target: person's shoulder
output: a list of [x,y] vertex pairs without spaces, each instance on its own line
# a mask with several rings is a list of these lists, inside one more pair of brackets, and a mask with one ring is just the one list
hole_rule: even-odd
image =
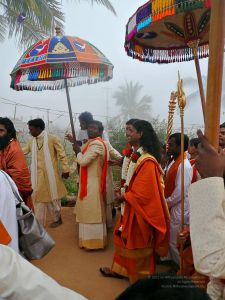
[[49,141],[53,141],[60,142],[60,138],[57,136],[53,134],[48,134],[48,139]]
[[90,145],[95,145],[99,146],[104,147],[104,143],[103,140],[98,139],[94,139],[90,141],[89,144]]

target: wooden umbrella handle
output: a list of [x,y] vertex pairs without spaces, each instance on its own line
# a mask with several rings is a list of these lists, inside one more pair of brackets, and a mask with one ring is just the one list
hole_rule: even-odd
[[225,1],[217,0],[212,0],[211,16],[210,23],[209,50],[208,76],[207,87],[206,115],[205,124],[205,134],[211,144],[216,148],[218,148],[219,138],[219,130],[220,118],[221,104],[222,82],[223,71],[224,51],[225,24]]

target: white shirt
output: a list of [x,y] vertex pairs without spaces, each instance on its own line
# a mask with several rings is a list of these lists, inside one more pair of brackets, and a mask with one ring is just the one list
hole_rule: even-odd
[[[16,191],[18,192],[18,190],[15,184],[11,178],[11,177],[6,174],[5,172],[1,171],[0,172],[0,219],[6,229],[11,237],[12,241],[8,245],[14,249],[14,250],[18,252],[19,251],[18,246],[18,227],[16,215],[16,207],[17,201],[18,201],[14,195],[11,187],[9,183],[9,181],[10,181]],[[0,267],[1,269],[1,265],[0,263]]]
[[0,244],[0,296],[2,299],[13,300],[85,300],[86,298],[76,292],[61,286],[54,280],[46,274],[40,270],[24,259],[11,248]]
[[[171,196],[166,199],[170,212],[171,222],[174,223],[180,223],[181,219],[181,163],[178,168],[178,169],[175,182],[175,187],[173,192]],[[188,159],[185,159],[184,162],[184,218],[185,224],[189,224],[189,198],[188,193],[190,185],[191,185],[192,177],[193,172],[192,167]],[[167,173],[175,161],[173,160],[169,165],[167,169]]]

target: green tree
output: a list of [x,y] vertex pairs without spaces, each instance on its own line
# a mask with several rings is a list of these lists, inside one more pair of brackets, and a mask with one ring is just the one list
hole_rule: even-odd
[[[5,40],[6,36],[10,37],[16,37],[19,47],[26,48],[38,40],[50,35],[54,35],[54,30],[57,25],[63,29],[64,15],[61,9],[61,1],[57,0],[0,0],[0,41]],[[109,0],[86,0],[93,4],[93,3],[102,4],[110,10],[115,14],[115,10]],[[80,2],[79,0],[76,1]]]
[[123,122],[125,122],[130,119],[133,118],[137,118],[149,120],[151,119],[151,102],[152,100],[150,96],[145,95],[141,97],[140,95],[142,90],[143,86],[138,83],[134,83],[132,81],[128,82],[127,82],[123,85],[119,86],[117,91],[115,92],[113,96],[116,100],[116,105],[120,107],[120,116]]

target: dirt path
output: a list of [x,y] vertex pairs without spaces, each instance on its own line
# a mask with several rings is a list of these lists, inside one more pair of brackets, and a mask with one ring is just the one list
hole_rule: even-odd
[[99,272],[99,267],[104,266],[111,266],[113,254],[113,245],[112,232],[109,237],[109,244],[106,250],[92,251],[87,251],[83,250],[78,247],[78,226],[75,221],[75,217],[73,214],[73,208],[62,208],[63,225],[55,229],[48,229],[48,230],[56,242],[56,245],[52,251],[44,258],[38,261],[32,263],[41,269],[55,279],[61,284],[78,292],[85,296],[91,300],[113,300],[119,294],[129,285],[128,281],[110,278],[104,278]]
[[[101,275],[99,271],[99,267],[104,266],[111,266],[113,254],[113,242],[112,231],[109,235],[109,244],[106,250],[92,251],[87,251],[83,250],[78,247],[78,226],[75,221],[75,217],[73,213],[73,208],[62,208],[63,225],[62,225],[55,229],[48,229],[48,230],[56,242],[56,246],[54,248],[47,256],[42,259],[37,261],[33,261],[33,264],[37,266],[56,280],[61,284],[78,292],[85,296],[91,300],[112,300],[124,290],[130,283],[126,280],[122,280],[110,278],[106,278]],[[164,267],[158,268],[157,271],[163,271]]]

